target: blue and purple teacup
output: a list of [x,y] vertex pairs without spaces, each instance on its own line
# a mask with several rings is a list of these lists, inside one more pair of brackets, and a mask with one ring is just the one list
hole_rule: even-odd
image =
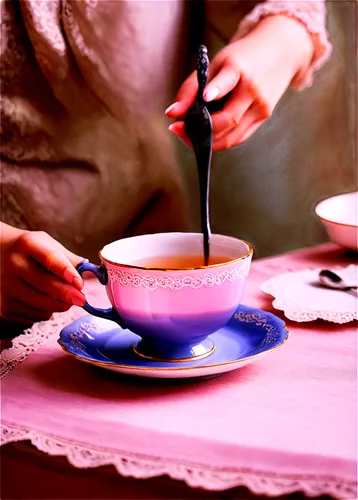
[[77,268],[80,273],[87,271],[94,272],[101,284],[106,286],[107,294],[112,305],[110,309],[97,309],[86,302],[84,309],[90,314],[115,321],[123,328],[127,328],[141,337],[133,349],[138,355],[161,361],[184,361],[201,358],[209,355],[216,349],[213,341],[208,337],[225,325],[234,313],[242,298],[245,280],[249,272],[253,251],[250,244],[237,238],[215,234],[211,236],[210,247],[212,265],[203,266],[203,235],[196,233],[159,233],[122,239],[107,245],[100,251],[101,267],[84,261]]

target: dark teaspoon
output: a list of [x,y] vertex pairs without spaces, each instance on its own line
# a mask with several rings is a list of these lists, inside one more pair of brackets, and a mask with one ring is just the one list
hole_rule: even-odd
[[204,265],[208,265],[209,261],[210,247],[210,233],[211,235],[209,216],[209,195],[210,171],[212,152],[212,143],[213,139],[212,122],[210,114],[205,104],[203,97],[203,93],[207,80],[209,64],[209,60],[206,47],[202,45],[198,49],[197,64],[197,74],[199,87],[197,97],[195,103],[189,110],[185,119],[186,133],[192,143],[196,159],[199,177],[200,200],[201,224],[203,236],[204,254]]

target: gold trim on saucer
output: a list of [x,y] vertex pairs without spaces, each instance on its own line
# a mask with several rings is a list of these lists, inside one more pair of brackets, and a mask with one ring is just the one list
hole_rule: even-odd
[[180,367],[176,366],[170,367],[142,367],[138,366],[122,365],[91,360],[82,357],[72,353],[65,348],[60,339],[57,341],[63,350],[69,355],[77,360],[91,364],[91,365],[102,366],[106,368],[115,368],[132,371],[163,371],[167,370],[172,371],[199,370],[231,365],[236,363],[240,363],[262,357],[281,348],[287,341],[290,334],[287,328],[285,327],[287,334],[286,338],[278,345],[264,352],[251,356],[237,360],[228,361],[226,362],[207,365],[188,367]]
[[205,358],[214,352],[216,348],[214,344],[213,345],[210,350],[206,352],[201,354],[183,358],[174,359],[160,358],[149,356],[144,354],[139,351],[138,350],[136,345],[133,345],[132,348],[136,355],[140,356],[141,357],[152,361],[163,362],[177,363],[184,362],[193,361]]

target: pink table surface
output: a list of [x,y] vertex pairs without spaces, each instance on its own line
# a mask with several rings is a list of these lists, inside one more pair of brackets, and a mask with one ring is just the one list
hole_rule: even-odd
[[[341,325],[320,321],[312,323],[294,323],[286,320],[291,337],[282,349],[251,365],[213,380],[194,384],[172,384],[130,379],[81,363],[66,355],[57,344],[59,327],[52,326],[47,342],[3,378],[1,388],[2,443],[28,439],[41,450],[54,455],[65,455],[75,468],[114,464],[120,474],[143,478],[166,474],[189,484],[210,490],[223,490],[244,485],[256,493],[278,496],[299,490],[311,496],[327,494],[337,498],[357,499],[357,322]],[[333,244],[253,262],[243,303],[265,309],[283,317],[281,313],[272,309],[271,299],[259,291],[260,284],[267,279],[287,271],[348,264],[354,261]],[[91,279],[86,288],[103,301],[102,289]]]

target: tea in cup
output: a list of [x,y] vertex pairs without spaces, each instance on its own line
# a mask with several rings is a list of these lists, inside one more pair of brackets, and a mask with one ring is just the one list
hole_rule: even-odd
[[115,321],[123,328],[129,329],[140,337],[134,349],[139,356],[162,361],[184,361],[201,358],[210,355],[215,349],[214,341],[208,337],[225,325],[232,316],[240,303],[243,295],[245,280],[249,272],[253,251],[251,244],[237,238],[215,234],[211,235],[209,265],[203,266],[202,243],[203,234],[198,233],[160,233],[122,239],[106,245],[100,252],[101,266],[84,261],[76,267],[81,274],[87,271],[94,272],[101,284],[106,286],[107,295],[112,305],[110,309],[97,309],[86,302],[83,308],[90,314]]

